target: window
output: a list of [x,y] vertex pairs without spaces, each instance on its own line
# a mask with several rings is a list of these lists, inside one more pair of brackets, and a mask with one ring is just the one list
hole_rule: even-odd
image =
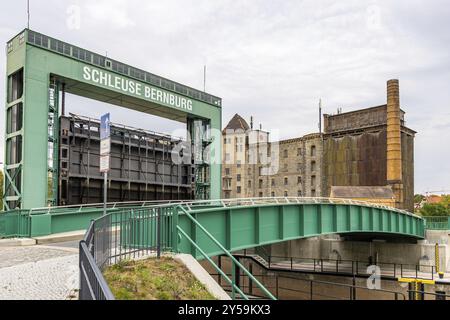
[[301,148],[298,148],[297,151],[297,156],[301,156],[302,152]]
[[311,164],[311,170],[312,172],[316,171],[316,161],[312,161]]
[[298,176],[297,180],[297,184],[302,184],[302,177],[300,176]]
[[225,192],[225,199],[229,199],[230,197],[230,192]]
[[228,190],[231,189],[231,179],[224,179],[224,189]]
[[237,168],[241,168],[241,161],[239,160],[237,160]]
[[223,142],[224,145],[227,144],[227,139],[225,138],[224,137]]
[[261,191],[259,194],[260,199],[261,198],[263,197],[263,193]]
[[314,157],[316,156],[316,146],[314,145],[312,146],[311,147],[311,156]]
[[288,150],[286,150],[288,149],[284,150],[284,158],[288,158]]
[[23,69],[21,69],[21,70],[13,74],[8,77],[8,83],[7,102],[9,103],[16,100],[21,98],[23,94]]
[[271,197],[275,197],[275,192],[271,192]]
[[241,194],[241,188],[239,185],[237,188],[237,193],[240,194]]
[[299,162],[297,165],[297,171],[300,172],[301,172],[302,166],[301,162],[300,164]]
[[13,49],[13,42],[12,41],[8,43],[7,46],[7,52],[10,53]]
[[288,197],[288,191],[285,191],[284,193],[284,197]]
[[225,161],[228,162],[231,160],[231,157],[229,153],[226,153],[225,156]]
[[286,187],[289,183],[289,181],[287,177],[285,177],[284,180],[284,184]]
[[314,187],[316,186],[316,176],[311,176],[311,186]]
[[248,188],[251,188],[252,186],[252,181],[250,180],[248,180]]
[[225,175],[228,176],[230,175],[230,168],[225,168]]
[[259,181],[259,188],[263,188],[263,181],[261,178]]
[[252,173],[252,169],[250,168],[248,168],[248,175],[251,175]]
[[275,180],[276,179],[272,179],[271,182],[271,186],[274,187],[276,185]]
[[238,174],[237,177],[237,181],[240,182],[241,180],[241,174]]
[[313,189],[311,191],[311,197],[316,197],[316,191],[317,190]]
[[298,197],[302,197],[302,192],[300,189],[297,194]]

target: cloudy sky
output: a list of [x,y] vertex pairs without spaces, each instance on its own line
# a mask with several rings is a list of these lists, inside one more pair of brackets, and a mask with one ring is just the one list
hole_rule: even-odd
[[[335,113],[338,108],[348,111],[386,103],[386,80],[397,77],[400,81],[402,107],[406,112],[407,126],[417,131],[415,159],[416,192],[450,189],[450,7],[447,0],[374,0],[308,1],[222,0],[167,0],[163,1],[135,0],[31,0],[31,28],[35,30],[108,56],[199,89],[203,89],[203,65],[207,65],[207,91],[223,98],[224,125],[236,112],[248,120],[253,114],[256,124],[262,123],[265,130],[278,129],[282,138],[290,138],[317,131],[317,101],[322,98],[325,113]],[[157,131],[170,133],[181,125],[70,96],[68,100],[68,111],[95,117],[112,108],[112,121],[126,119],[127,124]],[[0,40],[4,44],[26,26],[26,0],[0,2]],[[0,50],[0,73],[5,74],[5,50]],[[0,123],[0,131],[3,137],[4,118]],[[5,88],[4,77],[0,77],[0,87]],[[0,151],[3,155],[3,140],[1,140]],[[5,101],[3,89],[0,100]]]

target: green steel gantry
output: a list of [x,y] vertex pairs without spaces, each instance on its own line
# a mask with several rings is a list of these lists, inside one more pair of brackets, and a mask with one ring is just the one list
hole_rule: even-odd
[[[5,179],[4,209],[9,210],[53,206],[57,204],[58,188],[58,158],[59,154],[58,131],[59,118],[61,114],[59,98],[63,85],[65,92],[74,94],[150,114],[185,123],[191,129],[192,145],[199,147],[198,154],[207,154],[211,161],[206,164],[203,157],[195,168],[195,174],[200,178],[193,181],[196,196],[200,199],[220,198],[221,184],[221,169],[220,165],[221,149],[220,137],[221,127],[221,99],[219,98],[106,57],[31,30],[25,29],[7,43],[7,91],[6,116],[5,155],[4,167]],[[202,143],[204,138],[208,140],[208,144]]]

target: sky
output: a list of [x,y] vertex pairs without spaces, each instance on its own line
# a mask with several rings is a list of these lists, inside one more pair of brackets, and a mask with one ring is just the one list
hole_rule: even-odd
[[[400,81],[401,106],[406,112],[406,125],[418,132],[415,141],[415,193],[450,189],[450,7],[447,0],[343,0],[339,1],[295,0],[274,1],[258,0],[167,0],[163,1],[135,0],[30,0],[30,27],[34,30],[93,51],[198,89],[203,89],[203,65],[207,66],[206,91],[223,98],[223,118],[224,126],[236,112],[248,120],[253,116],[257,125],[262,124],[264,130],[278,130],[280,138],[291,138],[318,131],[318,100],[322,99],[324,113],[333,114],[340,107],[344,112],[386,103],[386,81],[394,78]],[[73,96],[67,98],[68,111],[97,118],[106,111],[111,111],[112,121],[160,132],[170,133],[183,125]],[[27,25],[26,0],[0,1],[0,41],[4,44]],[[0,154],[3,159],[4,113],[0,113]],[[5,50],[0,50],[0,73],[5,74]],[[0,87],[5,88],[4,77],[0,77]],[[0,100],[5,102],[5,94],[1,90]]]

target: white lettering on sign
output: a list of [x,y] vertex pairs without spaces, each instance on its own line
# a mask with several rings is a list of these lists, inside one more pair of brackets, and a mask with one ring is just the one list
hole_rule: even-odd
[[154,87],[147,86],[135,81],[131,80],[94,68],[88,66],[84,66],[83,71],[83,76],[84,80],[94,82],[94,83],[118,90],[134,95],[140,96],[151,101],[165,104],[177,108],[192,111],[193,107],[193,103],[192,100],[169,92],[164,91]]

